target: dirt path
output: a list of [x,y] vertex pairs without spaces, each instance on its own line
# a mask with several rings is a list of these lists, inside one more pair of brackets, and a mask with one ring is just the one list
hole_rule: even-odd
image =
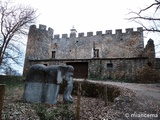
[[146,84],[130,83],[113,82],[95,81],[89,80],[87,81],[94,82],[99,82],[97,83],[101,82],[100,83],[113,85],[126,88],[133,90],[136,94],[137,96],[143,99],[147,99],[156,101],[156,102],[160,103],[160,84]]
[[144,96],[145,98],[155,100],[160,102],[160,84],[144,84],[128,83],[112,82],[104,82],[107,84],[115,85],[121,87],[127,88],[132,90],[138,95],[136,96],[142,97]]
[[[115,118],[121,118],[118,120],[160,120],[160,84],[147,84],[129,83],[117,82],[101,81],[97,81],[89,80],[87,81],[95,83],[99,83],[116,86],[120,88],[124,88],[122,92],[124,92],[125,93],[121,95],[124,96],[126,96],[123,98],[122,96],[122,101],[124,100],[125,101],[125,97],[129,97],[131,101],[130,102],[123,102],[118,101],[118,102],[115,101],[113,106],[115,106],[116,107],[112,109],[116,110],[113,112],[117,112],[119,113],[117,117]],[[129,94],[127,94],[127,91],[129,91]],[[154,116],[149,116],[151,115],[156,115]],[[145,115],[147,116],[142,116]],[[119,98],[120,100],[120,97]]]

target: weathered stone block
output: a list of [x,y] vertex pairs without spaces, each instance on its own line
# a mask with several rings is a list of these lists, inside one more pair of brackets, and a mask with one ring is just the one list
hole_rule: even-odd
[[93,36],[93,32],[87,32],[87,37]]
[[56,65],[48,66],[48,67],[42,64],[36,64],[32,66],[31,66],[28,73],[25,81],[24,100],[25,102],[38,103],[56,104],[59,91],[60,84],[62,84],[64,79],[67,83],[66,88],[65,88],[63,96],[64,102],[73,102],[71,95],[72,90],[73,86],[73,75],[74,69],[72,66],[68,65]]
[[133,28],[127,28],[126,31],[126,33],[132,33],[133,32]]
[[106,35],[111,35],[112,34],[112,30],[106,30]]
[[25,82],[25,87],[24,98],[25,96],[24,101],[34,103],[41,103],[42,95],[41,96],[42,92],[42,83],[34,82],[27,82],[26,84]]
[[96,35],[102,35],[102,31],[98,31],[97,30]]
[[79,32],[78,37],[84,37],[84,33],[80,33]]
[[44,25],[40,24],[39,27],[40,30],[46,30],[46,25]]
[[69,36],[66,34],[62,34],[62,38],[67,38]]

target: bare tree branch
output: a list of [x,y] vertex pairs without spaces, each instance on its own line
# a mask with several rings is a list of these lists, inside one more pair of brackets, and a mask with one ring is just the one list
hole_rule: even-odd
[[160,1],[159,0],[155,0],[155,3],[152,4],[145,8],[140,10],[139,13],[140,14],[144,11],[145,11],[153,7],[153,6],[157,6],[155,11],[156,13],[160,6]]
[[[154,15],[156,14],[154,13],[158,13],[160,9],[160,0],[155,0],[155,2],[145,8],[142,9],[138,12],[130,11],[130,13],[128,13],[133,15],[133,17],[128,18],[128,20],[133,21],[141,25],[144,29],[144,31],[153,32],[160,32],[160,18],[159,14]],[[155,12],[149,16],[143,16],[145,15],[141,13],[146,12],[150,9],[153,8],[156,10],[152,12]],[[149,22],[150,26],[146,25],[146,22]]]
[[[17,58],[19,53],[20,55],[21,53],[19,47],[17,47],[18,43],[24,43],[18,39],[20,36],[21,35],[25,35],[27,34],[26,30],[28,29],[30,25],[34,23],[36,18],[37,18],[36,14],[36,10],[32,8],[29,6],[15,5],[11,3],[14,3],[9,0],[7,1],[3,1],[5,2],[0,1],[0,66],[2,63],[3,59],[7,59],[7,58],[12,60],[16,63],[19,64]],[[14,52],[17,54],[17,57],[16,58],[13,54]]]

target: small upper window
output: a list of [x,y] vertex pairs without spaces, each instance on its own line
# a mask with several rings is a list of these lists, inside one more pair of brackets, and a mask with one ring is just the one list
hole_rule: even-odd
[[107,68],[109,68],[109,69],[113,68],[113,63],[107,63]]
[[99,49],[94,49],[94,53],[93,53],[95,58],[98,58],[99,56]]
[[52,51],[52,55],[51,58],[55,58],[56,51]]
[[150,62],[147,63],[148,66],[152,66],[152,63]]

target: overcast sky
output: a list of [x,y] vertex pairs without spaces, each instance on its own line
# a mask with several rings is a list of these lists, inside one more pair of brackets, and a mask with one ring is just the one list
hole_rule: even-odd
[[[127,28],[132,28],[137,29],[135,28],[140,27],[140,25],[134,22],[127,21],[126,18],[129,18],[128,12],[129,14],[130,10],[137,11],[151,4],[155,0],[15,0],[19,3],[29,5],[36,9],[37,9],[37,15],[39,15],[36,25],[43,24],[54,29],[54,34],[60,34],[70,33],[70,28],[71,30],[73,24],[76,29],[78,33],[82,32],[86,33],[92,31],[95,35],[96,31],[101,31],[104,33],[106,29],[107,30],[113,30],[113,34],[116,28],[117,29],[122,29],[124,33],[126,27]],[[149,38],[151,38],[155,40],[155,44],[157,44],[160,42],[157,42],[159,37],[158,37],[154,34],[144,34],[145,42],[146,43]]]
[[114,30],[115,29],[135,28],[141,26],[137,24],[136,23],[127,21],[125,18],[127,18],[130,16],[126,14],[128,14],[130,9],[138,11],[141,7],[148,5],[152,0],[104,0],[15,0],[23,4],[27,4],[32,6],[33,7],[38,10],[37,12],[40,16],[38,17],[37,24],[44,24],[54,29],[55,34],[69,33],[69,32],[73,25],[74,25],[78,32],[86,32],[91,31],[95,32],[100,30],[104,31],[110,29]]

